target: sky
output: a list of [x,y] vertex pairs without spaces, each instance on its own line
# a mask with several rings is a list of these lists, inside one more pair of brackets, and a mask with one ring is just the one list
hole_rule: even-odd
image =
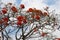
[[26,8],[26,9],[30,7],[33,7],[34,9],[34,7],[38,9],[42,9],[47,6],[50,7],[50,10],[53,9],[51,10],[55,9],[57,14],[58,13],[60,12],[60,0],[22,0],[21,3],[22,5],[22,3],[25,4]]
[[55,9],[56,11],[54,12],[59,13],[60,13],[60,0],[2,0],[3,3],[6,3],[11,2],[17,5],[17,6],[21,4],[24,4],[25,5],[25,9],[27,9],[31,7],[33,8],[42,9],[47,6],[50,7],[50,11],[51,10]]
[[[58,15],[60,12],[60,0],[0,0],[1,3],[1,1],[6,4],[7,3],[12,2],[12,3],[17,5],[17,6],[21,4],[24,4],[25,5],[25,9],[27,9],[31,7],[33,8],[42,9],[47,6],[50,7],[50,11],[51,10],[55,9],[57,11],[55,11]],[[55,32],[55,34],[56,34],[56,33]],[[59,35],[60,35],[60,34],[59,33]]]

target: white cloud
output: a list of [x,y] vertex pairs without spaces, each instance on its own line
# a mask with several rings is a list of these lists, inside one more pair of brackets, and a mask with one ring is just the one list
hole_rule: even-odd
[[4,4],[5,2],[5,4],[10,2],[11,3],[15,3],[17,1],[15,0],[1,0]]
[[[43,9],[43,7],[48,6],[48,5],[45,3],[43,2],[49,2],[45,0],[22,0],[21,3],[22,4],[24,4],[26,8],[25,9],[31,8],[30,7],[39,9]],[[53,9],[57,10],[56,11],[56,13],[60,12],[60,0],[55,0],[55,4],[51,5],[49,5],[50,8]],[[18,0],[0,0],[4,3],[9,3],[9,2],[17,4],[15,2]]]
[[55,4],[49,5],[48,6],[45,2],[44,4],[45,1],[48,2],[45,0],[22,0],[21,4],[24,4],[26,8],[25,9],[31,8],[30,7],[39,9],[43,9],[43,7],[49,6],[51,10],[52,9],[55,9],[57,14],[58,13],[60,12],[60,0],[55,0]]
[[57,38],[60,38],[60,31],[58,30],[57,30],[51,34],[55,35]]
[[51,10],[52,9],[53,9],[57,10],[55,11],[58,15],[60,11],[60,0],[56,0],[54,5],[50,5]]
[[45,0],[22,0],[21,4],[24,4],[27,10],[29,7],[35,8],[40,9],[41,9],[46,6],[48,6],[42,2]]

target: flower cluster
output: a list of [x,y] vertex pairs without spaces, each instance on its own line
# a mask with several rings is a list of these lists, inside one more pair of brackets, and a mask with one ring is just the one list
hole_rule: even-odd
[[[51,14],[49,14],[49,12],[47,11],[48,8],[44,11],[35,8],[30,8],[27,10],[25,12],[24,10],[21,10],[25,8],[25,5],[23,4],[20,5],[18,9],[15,5],[13,5],[12,3],[8,3],[8,4],[6,4],[6,7],[4,7],[0,10],[0,14],[1,16],[0,16],[0,25],[4,25],[4,27],[6,27],[10,25],[11,26],[12,25],[13,26],[13,25],[17,25],[20,28],[21,27],[23,28],[22,26],[25,26],[25,25],[31,25],[33,23],[34,24],[35,22],[38,22],[38,23],[35,28],[32,27],[33,30],[29,32],[31,32],[33,31],[33,32],[37,32],[39,30],[41,31],[42,30],[42,31],[41,33],[40,36],[45,37],[45,36],[48,36],[48,34],[50,33],[48,30],[51,30],[54,31],[55,26],[57,25],[57,21],[56,18],[54,17],[54,15]],[[45,29],[48,31],[45,31]],[[11,18],[13,19],[11,20]],[[48,25],[49,27],[47,27]],[[60,40],[59,38],[58,40]],[[53,16],[53,17],[52,17]],[[57,28],[56,28],[57,29]],[[23,29],[22,29],[23,30]],[[28,33],[29,34],[29,33]],[[25,36],[25,35],[24,35]],[[51,35],[52,36],[52,35]],[[57,39],[57,38],[56,39]]]

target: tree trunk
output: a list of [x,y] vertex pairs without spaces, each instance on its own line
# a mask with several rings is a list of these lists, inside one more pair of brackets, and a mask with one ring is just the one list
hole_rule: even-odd
[[19,28],[16,33],[15,36],[16,40],[21,40],[17,38],[17,34],[20,29],[21,28]]
[[5,39],[8,40],[8,38]]
[[25,40],[24,32],[23,25],[22,28],[22,39]]
[[1,35],[1,40],[4,40],[4,36],[3,32],[2,25],[0,25],[0,35],[1,33],[0,37]]
[[4,40],[4,35],[2,31],[2,40]]

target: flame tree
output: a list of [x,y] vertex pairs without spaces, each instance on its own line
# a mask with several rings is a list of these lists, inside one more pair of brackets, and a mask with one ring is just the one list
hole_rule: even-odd
[[[8,34],[14,31],[14,30],[12,31],[8,31],[8,32],[4,29],[7,27],[11,26],[17,29],[14,29],[17,30],[15,34],[15,36],[16,40],[22,40],[20,39],[27,40],[31,38],[38,38],[39,36],[40,40],[46,38],[48,39],[46,40],[50,39],[49,38],[53,40],[58,39],[59,40],[59,38],[57,38],[51,34],[53,32],[60,27],[58,26],[57,17],[56,19],[55,15],[53,15],[53,10],[52,13],[48,11],[49,7],[47,7],[43,10],[46,10],[44,11],[34,8],[29,8],[28,10],[24,11],[23,9],[25,8],[24,4],[22,4],[18,7],[17,7],[11,3],[9,3],[4,6],[6,7],[1,8],[0,13],[0,33],[2,34],[1,38],[2,36],[2,40],[4,40],[4,35],[6,38],[6,40],[8,40],[9,35]],[[6,34],[6,35],[3,33],[5,30]],[[34,36],[37,34],[38,34],[38,36]],[[20,33],[20,35],[17,34]],[[15,26],[14,27],[14,25],[15,25]],[[56,26],[57,26],[57,27],[56,28]],[[19,36],[19,37],[18,38],[18,36]],[[41,37],[42,37],[42,38],[41,39]],[[56,38],[53,38],[54,37]]]

